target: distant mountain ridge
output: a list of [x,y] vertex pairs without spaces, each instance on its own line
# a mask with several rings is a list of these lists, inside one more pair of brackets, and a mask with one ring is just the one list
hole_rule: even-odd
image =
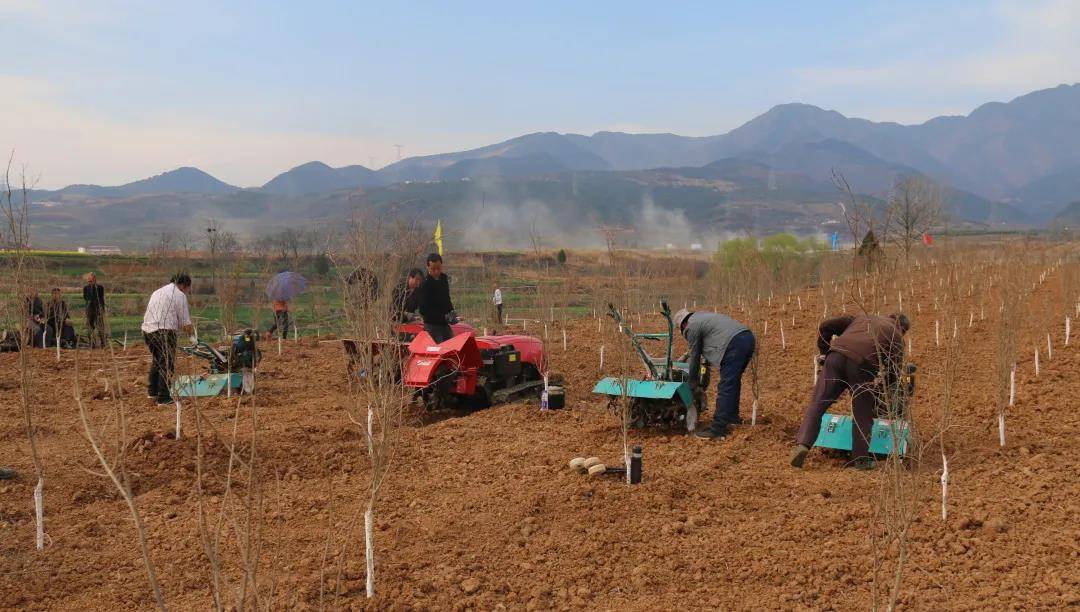
[[62,195],[84,195],[103,198],[115,198],[139,195],[178,193],[222,194],[240,189],[223,182],[198,168],[182,167],[149,178],[114,187],[105,187],[94,185],[72,185],[51,193]]
[[[846,117],[838,112],[800,103],[778,105],[726,134],[702,137],[604,132],[589,135],[536,132],[471,150],[407,158],[377,170],[355,165],[336,168],[314,160],[279,174],[261,186],[241,191],[274,197],[268,200],[252,194],[244,203],[285,198],[305,200],[315,196],[331,201],[337,192],[352,193],[351,198],[363,198],[364,193],[415,182],[446,182],[476,180],[517,181],[546,177],[561,182],[568,173],[639,172],[677,168],[688,180],[696,167],[706,174],[716,162],[760,164],[775,176],[803,176],[816,186],[829,185],[832,171],[840,171],[858,192],[882,198],[899,175],[921,174],[940,182],[956,197],[957,211],[985,223],[1045,223],[1067,204],[1080,198],[1080,83],[1036,91],[1007,102],[986,103],[965,116],[938,117],[914,126]],[[169,194],[224,196],[241,190],[195,168],[185,167],[121,186],[74,185],[55,191],[34,193],[40,199],[87,198],[105,200]],[[606,186],[623,185],[623,177],[614,177]]]

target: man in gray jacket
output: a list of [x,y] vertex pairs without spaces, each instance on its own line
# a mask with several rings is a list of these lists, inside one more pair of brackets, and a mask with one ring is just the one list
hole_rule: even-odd
[[709,427],[696,430],[695,436],[704,439],[722,438],[728,434],[730,426],[740,424],[739,405],[741,390],[741,378],[755,351],[755,338],[746,326],[725,315],[708,312],[691,312],[683,309],[675,314],[673,321],[689,344],[690,361],[689,366],[690,384],[696,385],[700,375],[702,357],[718,369],[719,377],[713,422]]

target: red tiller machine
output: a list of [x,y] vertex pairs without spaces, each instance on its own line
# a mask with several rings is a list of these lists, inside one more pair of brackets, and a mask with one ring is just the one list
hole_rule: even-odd
[[[473,331],[462,333],[440,344],[435,342],[428,333],[420,331],[408,346],[409,355],[402,369],[402,381],[405,386],[416,389],[424,404],[431,409],[454,407],[482,408],[526,394],[541,394],[545,385],[546,359],[542,341],[533,337],[520,335],[476,336]],[[562,408],[563,398],[561,390],[548,387],[550,408]]]

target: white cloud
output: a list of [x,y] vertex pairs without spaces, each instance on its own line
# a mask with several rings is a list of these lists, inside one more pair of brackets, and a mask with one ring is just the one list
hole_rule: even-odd
[[[960,94],[967,98],[985,99],[989,97],[1013,96],[1060,84],[1080,82],[1080,3],[1074,0],[1041,0],[1019,3],[1002,2],[994,6],[994,17],[1000,26],[1001,35],[978,49],[956,47],[949,56],[930,57],[920,53],[917,45],[913,44],[909,54],[900,59],[877,64],[854,66],[818,66],[797,73],[801,88],[810,91],[826,92],[847,89],[873,90],[884,101],[897,92],[918,98],[920,91],[937,98],[945,94]],[[875,108],[871,114],[877,119],[922,120],[943,111],[921,108],[916,101],[905,116],[887,115],[881,111],[898,109]]]
[[94,115],[56,102],[61,93],[43,82],[25,78],[0,77],[0,91],[5,91],[5,112],[0,115],[0,146],[5,153],[13,149],[20,164],[25,164],[32,176],[40,176],[38,187],[55,188],[74,183],[119,184],[143,178],[183,165],[196,166],[227,182],[243,186],[261,185],[279,172],[310,160],[320,160],[332,165],[367,164],[372,156],[385,161],[391,158],[394,143],[352,136],[297,132],[264,132],[206,121],[160,117],[132,122]]

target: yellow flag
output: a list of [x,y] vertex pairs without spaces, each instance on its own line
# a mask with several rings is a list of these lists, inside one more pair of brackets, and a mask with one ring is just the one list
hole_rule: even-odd
[[443,253],[442,230],[441,225],[441,220],[439,220],[435,229],[434,236],[434,242],[437,247],[438,254],[441,256]]

